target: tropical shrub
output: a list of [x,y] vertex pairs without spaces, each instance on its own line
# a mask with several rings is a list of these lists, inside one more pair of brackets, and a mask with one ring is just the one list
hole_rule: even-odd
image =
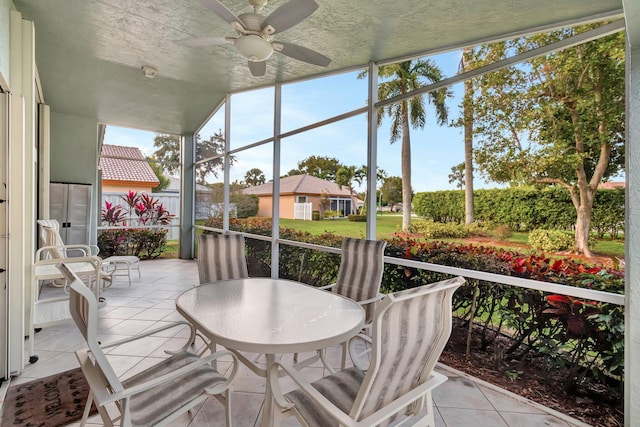
[[[539,291],[472,279],[467,279],[468,284],[455,292],[453,303],[458,325],[466,331],[470,321],[479,326],[480,334],[473,338],[479,342],[480,350],[489,351],[497,345],[498,338],[508,338],[509,345],[502,349],[503,358],[518,363],[528,360],[541,360],[550,371],[565,367],[565,389],[573,391],[587,378],[602,380],[606,378],[622,379],[624,365],[624,307],[612,304],[584,301],[562,296],[549,296]],[[624,292],[624,273],[618,270],[601,267],[590,267],[570,259],[553,260],[539,255],[524,255],[517,252],[478,246],[439,242],[425,242],[403,237],[397,237],[388,242],[386,254],[401,258],[520,277],[616,293]],[[451,276],[440,273],[386,264],[383,282],[384,291],[389,292],[428,284]],[[558,307],[561,301],[571,301],[570,305]]]
[[153,259],[158,257],[164,252],[166,244],[166,236],[168,232],[167,228],[155,229],[125,228],[103,230],[98,236],[97,242],[100,249],[100,255],[104,257],[128,255],[133,255],[143,259]]
[[511,229],[506,225],[502,224],[495,226],[494,230],[496,238],[500,239],[501,240],[506,240],[512,237],[513,233]]
[[444,223],[421,220],[412,222],[410,229],[412,233],[417,234],[429,239],[448,238],[463,238],[469,236],[469,231],[466,225],[454,223]]
[[248,218],[257,215],[259,208],[259,199],[257,195],[253,194],[245,194],[240,192],[236,192],[230,195],[230,203],[231,203],[236,205],[236,214],[238,218]]
[[322,215],[323,218],[329,218],[338,217],[342,217],[342,211],[340,210],[325,210]]
[[472,224],[465,225],[466,230],[467,228],[468,234],[469,236],[484,237],[488,235],[488,230],[481,223],[477,222],[473,222]]
[[[159,227],[169,225],[174,217],[163,205],[159,200],[145,193],[139,193],[130,191],[125,195],[121,197],[126,206],[112,204],[106,200],[102,211],[102,225],[111,226],[119,226],[123,228],[103,230],[98,237],[98,246],[103,257],[127,255],[134,255],[144,259],[156,258],[161,255],[165,248],[168,229]],[[158,226],[158,228],[129,228],[136,226]]]
[[553,230],[537,229],[530,232],[528,236],[528,243],[536,250],[550,252],[556,252],[571,249],[574,244],[574,238],[573,233],[571,233],[559,230]]

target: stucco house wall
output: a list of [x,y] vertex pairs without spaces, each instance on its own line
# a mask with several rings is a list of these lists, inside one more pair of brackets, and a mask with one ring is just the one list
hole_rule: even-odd
[[[294,219],[294,205],[300,197],[307,197],[307,203],[312,203],[312,211],[321,211],[321,201],[323,193],[330,198],[350,199],[351,197],[347,187],[340,187],[336,183],[312,176],[306,175],[296,175],[282,178],[280,179],[280,195],[279,200],[280,218],[289,219]],[[247,194],[256,194],[259,198],[259,207],[257,216],[266,217],[271,217],[273,204],[272,189],[272,182],[244,189],[243,192]]]
[[102,180],[102,192],[127,192],[129,191],[151,193],[153,187],[148,184],[141,184],[140,182],[132,181],[114,181]]

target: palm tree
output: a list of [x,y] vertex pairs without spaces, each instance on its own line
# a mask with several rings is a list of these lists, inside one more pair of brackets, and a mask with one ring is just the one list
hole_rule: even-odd
[[[403,231],[409,231],[411,217],[411,197],[412,193],[411,180],[411,160],[410,127],[423,129],[426,123],[425,97],[434,106],[437,122],[441,125],[445,124],[448,116],[445,101],[451,94],[448,88],[441,88],[425,94],[419,94],[407,100],[381,107],[378,113],[378,125],[382,124],[382,120],[386,114],[392,119],[390,134],[390,143],[396,143],[400,138],[402,142],[401,153],[403,215],[402,226]],[[442,79],[442,72],[433,61],[426,58],[380,66],[377,73],[382,80],[378,87],[378,99],[383,100],[410,92],[430,83],[434,83]],[[360,79],[366,75],[366,71],[359,75]]]
[[363,179],[366,175],[365,166],[358,168],[355,166],[342,166],[336,173],[336,182],[341,189],[344,186],[348,187],[351,199],[351,214],[357,213],[357,209],[354,190],[353,189],[353,184],[354,182],[361,185]]

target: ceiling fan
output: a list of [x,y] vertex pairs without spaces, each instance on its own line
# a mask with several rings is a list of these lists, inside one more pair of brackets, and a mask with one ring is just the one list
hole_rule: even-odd
[[319,6],[314,0],[290,0],[267,16],[256,13],[267,5],[268,0],[248,0],[253,8],[253,12],[241,14],[237,16],[226,7],[218,0],[197,0],[230,24],[238,32],[238,37],[192,37],[179,40],[178,43],[188,46],[203,46],[227,43],[233,43],[237,51],[247,59],[249,68],[253,76],[264,76],[266,69],[266,61],[275,52],[282,54],[297,60],[324,67],[329,65],[331,59],[319,53],[305,47],[290,43],[272,40],[272,36],[291,28],[300,23],[314,13]]

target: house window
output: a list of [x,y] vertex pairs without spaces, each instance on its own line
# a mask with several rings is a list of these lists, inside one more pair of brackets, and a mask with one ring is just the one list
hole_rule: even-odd
[[330,209],[334,211],[338,211],[338,215],[344,217],[351,213],[351,200],[339,197],[335,198],[331,198]]
[[296,203],[307,203],[308,201],[308,197],[306,196],[296,196]]

